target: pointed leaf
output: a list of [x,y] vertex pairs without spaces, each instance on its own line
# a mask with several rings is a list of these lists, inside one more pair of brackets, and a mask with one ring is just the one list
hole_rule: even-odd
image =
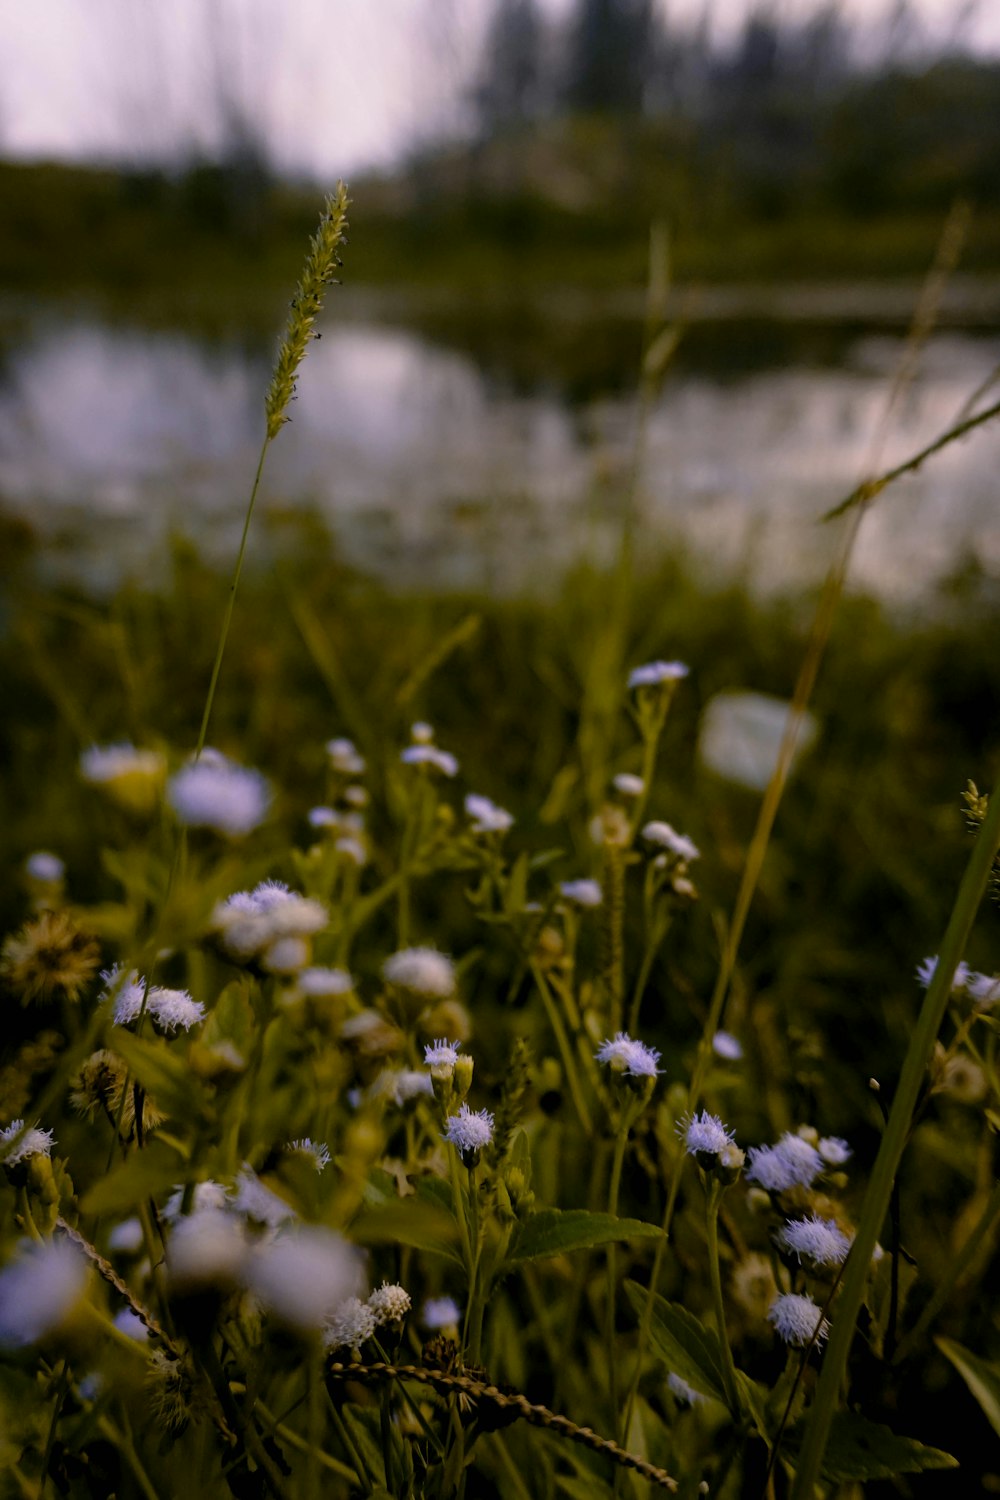
[[957,1369],[996,1432],[1000,1435],[1000,1368],[995,1364],[988,1363],[955,1342],[945,1338],[937,1338],[935,1342],[941,1351]]
[[[888,1427],[874,1423],[854,1413],[841,1411],[834,1416],[821,1470],[823,1478],[834,1483],[890,1478],[898,1474],[959,1467],[958,1462],[952,1455],[924,1445],[914,1439],[894,1434]],[[802,1432],[794,1430],[787,1434],[783,1447],[794,1461]]]
[[185,1058],[173,1051],[163,1041],[150,1041],[137,1037],[122,1027],[112,1027],[107,1044],[125,1061],[131,1075],[150,1095],[160,1110],[171,1117],[189,1120],[202,1115],[204,1111],[204,1095],[198,1080],[189,1067]]
[[[722,1358],[717,1337],[686,1309],[655,1294],[650,1330],[651,1342],[658,1355],[666,1362],[669,1371],[678,1375],[700,1394],[727,1405],[721,1374]],[[638,1317],[643,1317],[649,1292],[632,1281],[627,1281],[624,1287]]]
[[161,1140],[155,1138],[149,1146],[132,1153],[106,1176],[97,1182],[83,1197],[81,1207],[86,1215],[102,1215],[123,1212],[177,1184],[185,1175],[187,1164],[178,1152]]
[[565,1210],[547,1209],[535,1213],[520,1226],[507,1257],[507,1265],[516,1265],[529,1260],[549,1257],[584,1248],[633,1239],[658,1237],[661,1231],[659,1226],[603,1213],[593,1213],[583,1210]]
[[364,1208],[350,1226],[351,1238],[361,1244],[395,1243],[440,1256],[460,1266],[464,1263],[456,1248],[457,1228],[453,1215],[434,1204],[411,1196],[373,1208]]

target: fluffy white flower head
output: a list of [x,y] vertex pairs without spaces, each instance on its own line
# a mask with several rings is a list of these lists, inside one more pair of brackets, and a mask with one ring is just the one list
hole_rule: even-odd
[[208,828],[230,837],[242,837],[254,830],[265,820],[272,796],[265,778],[258,771],[225,762],[207,761],[203,758],[182,768],[169,780],[166,797],[179,822],[187,826]]
[[691,1155],[705,1154],[718,1156],[727,1147],[733,1144],[734,1137],[731,1131],[727,1130],[720,1119],[703,1110],[700,1114],[696,1114],[682,1127],[687,1151]]
[[462,1104],[458,1114],[448,1117],[444,1138],[455,1145],[462,1157],[474,1156],[492,1141],[493,1136],[494,1118],[491,1112],[484,1110],[473,1112],[467,1104]]
[[677,832],[669,823],[661,820],[654,820],[645,824],[642,830],[642,836],[647,842],[672,853],[683,863],[690,863],[700,857],[700,851],[690,838]]
[[424,1059],[427,1066],[432,1068],[437,1067],[453,1070],[458,1060],[458,1055],[461,1044],[449,1042],[443,1038],[432,1043],[424,1046]]
[[[925,989],[929,987],[936,974],[939,960],[937,954],[923,960],[917,967],[916,976],[919,984]],[[972,976],[967,964],[963,961],[958,964],[953,976],[951,987],[952,993],[958,993],[965,989],[969,980]]]
[[298,972],[295,982],[297,989],[306,996],[317,998],[327,998],[351,993],[354,988],[354,982],[351,975],[345,970],[320,967],[307,967]]
[[25,1130],[23,1119],[16,1119],[8,1126],[0,1131],[0,1166],[12,1167],[34,1156],[50,1157],[54,1139],[52,1131],[35,1127]]
[[645,790],[645,783],[640,776],[630,773],[620,773],[614,776],[612,784],[615,791],[624,797],[634,799],[642,796]]
[[434,1331],[457,1327],[461,1318],[461,1311],[454,1299],[448,1296],[425,1299],[421,1313],[420,1321],[427,1330]]
[[470,820],[472,832],[480,835],[506,833],[514,823],[513,815],[487,797],[477,794],[470,794],[465,797],[464,805],[466,813]]
[[175,1223],[167,1247],[167,1267],[171,1285],[181,1290],[194,1291],[210,1286],[230,1287],[241,1279],[246,1259],[247,1247],[243,1225],[231,1214],[218,1208],[206,1207],[180,1218]]
[[374,1316],[377,1325],[388,1323],[401,1322],[411,1310],[411,1297],[401,1285],[383,1282],[382,1286],[372,1293],[368,1300],[368,1306]]
[[165,759],[159,751],[138,749],[129,742],[122,742],[103,746],[91,746],[80,755],[80,772],[84,781],[96,785],[104,785],[124,778],[159,779],[165,772]]
[[417,743],[406,748],[401,752],[400,759],[404,764],[429,767],[452,779],[457,774],[459,767],[457,759],[450,753],[442,750],[432,744]]
[[599,883],[592,879],[583,878],[560,883],[560,893],[564,900],[585,909],[592,909],[601,905],[603,900],[603,892]]
[[0,1271],[0,1349],[19,1349],[38,1342],[57,1329],[69,1316],[86,1291],[88,1275],[87,1262],[74,1245],[62,1238],[32,1244]]
[[767,1316],[778,1334],[784,1341],[797,1347],[803,1347],[811,1342],[814,1337],[819,1341],[825,1339],[829,1330],[829,1321],[822,1317],[820,1308],[809,1296],[801,1294],[782,1294],[772,1303]]
[[659,687],[666,683],[681,681],[688,676],[689,669],[685,664],[678,661],[667,662],[659,660],[634,668],[630,673],[628,680],[628,688],[632,690],[643,688]]
[[349,1348],[356,1353],[362,1344],[374,1334],[378,1325],[375,1314],[369,1305],[353,1297],[346,1300],[331,1313],[323,1328],[323,1347],[330,1351],[340,1348]]
[[337,1232],[318,1226],[303,1226],[294,1233],[286,1233],[260,1247],[254,1252],[249,1266],[248,1283],[267,1309],[284,1324],[304,1333],[320,1332],[341,1305],[359,1294],[363,1286],[363,1265],[360,1253]]
[[158,987],[149,990],[147,1008],[157,1025],[165,1032],[172,1033],[179,1028],[187,1031],[204,1019],[205,1011],[203,1004],[193,999],[187,991]]
[[842,1166],[850,1159],[852,1152],[850,1145],[843,1138],[835,1137],[825,1137],[820,1139],[817,1145],[817,1149],[824,1163],[828,1166]]
[[297,1217],[295,1210],[281,1198],[262,1183],[254,1171],[246,1163],[237,1175],[228,1203],[234,1212],[258,1223],[273,1228]]
[[690,1406],[704,1403],[708,1399],[697,1391],[677,1373],[669,1372],[667,1376],[667,1385],[677,1399]]
[[141,1009],[146,987],[146,980],[134,970],[126,972],[117,964],[110,969],[101,972],[101,978],[106,982],[100,998],[104,1001],[114,998],[114,1024],[121,1026],[128,1025],[137,1017]]
[[661,1070],[658,1066],[660,1053],[620,1031],[613,1039],[605,1040],[595,1055],[599,1062],[609,1064],[614,1071],[638,1078],[655,1078]]
[[736,1037],[727,1031],[719,1030],[712,1038],[712,1049],[715,1055],[727,1061],[740,1061],[744,1055],[742,1045]]
[[60,882],[65,877],[65,865],[62,859],[48,851],[37,851],[28,856],[25,862],[25,869],[28,876],[33,880],[49,884]]
[[839,1265],[845,1260],[851,1244],[851,1238],[841,1230],[833,1219],[825,1219],[815,1213],[807,1217],[789,1221],[777,1232],[776,1241],[782,1248],[795,1255],[801,1264],[804,1257],[818,1265]]
[[750,1148],[746,1178],[769,1191],[785,1191],[795,1186],[809,1187],[824,1168],[824,1162],[818,1150],[800,1136],[786,1131],[775,1146]]
[[341,737],[329,740],[325,746],[332,770],[347,776],[362,775],[367,767],[365,762],[350,739]]
[[288,1153],[298,1153],[308,1158],[318,1173],[322,1172],[329,1164],[332,1158],[329,1150],[326,1144],[322,1142],[317,1143],[308,1138],[301,1138],[289,1142],[285,1148]]
[[968,976],[966,988],[976,1007],[982,1010],[988,1009],[995,1005],[1000,998],[1000,976],[992,976],[975,972],[971,972]]
[[386,960],[382,971],[385,981],[427,998],[446,998],[453,994],[455,987],[454,966],[449,958],[435,949],[423,947],[414,947],[397,951]]

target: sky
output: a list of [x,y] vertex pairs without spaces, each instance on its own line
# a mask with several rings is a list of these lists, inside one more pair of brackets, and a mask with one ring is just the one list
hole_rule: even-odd
[[[64,158],[139,162],[189,156],[218,142],[227,99],[250,108],[279,169],[324,178],[389,165],[403,153],[457,129],[466,116],[469,83],[478,70],[493,0],[113,0],[0,0],[0,156],[28,159]],[[909,0],[930,46],[953,37],[957,26],[969,47],[1000,55],[1000,0]],[[736,31],[751,0],[656,0],[674,20],[697,15],[708,2],[718,35]],[[847,17],[875,26],[893,0],[840,0]],[[810,0],[772,0],[779,14],[793,18],[810,10]],[[570,10],[573,0],[540,0],[545,10],[556,18]]]

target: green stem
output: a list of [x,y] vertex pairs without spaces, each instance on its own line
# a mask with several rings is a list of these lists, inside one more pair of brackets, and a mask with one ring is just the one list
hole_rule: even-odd
[[220,635],[195,750],[195,758],[199,758],[206,744],[208,727],[225,649],[230,628],[248,540],[249,530],[267,451],[271,440],[269,436],[265,436],[260,453],[246,513],[232,581],[230,587]]
[[[255,1409],[274,1434],[280,1437],[284,1443],[300,1452],[307,1452],[311,1450],[312,1444],[276,1417],[261,1401],[256,1400]],[[320,1465],[355,1485],[359,1482],[354,1470],[334,1458],[323,1450],[319,1449],[316,1456]]]
[[366,1496],[373,1495],[373,1485],[365,1464],[344,1420],[333,1399],[327,1386],[326,1391],[327,1405],[335,1427],[342,1442],[354,1466],[358,1480]]
[[[619,1412],[617,1367],[617,1360],[615,1346],[616,1321],[615,1314],[617,1276],[616,1271],[616,1246],[612,1241],[607,1248],[607,1293],[605,1334],[606,1352],[609,1374],[609,1389],[612,1422],[617,1423]],[[609,1184],[608,1212],[612,1217],[617,1216],[621,1176],[628,1135],[627,1123],[623,1120],[620,1125],[616,1137]]]
[[723,1386],[733,1420],[739,1419],[739,1408],[735,1367],[728,1337],[721,1280],[718,1239],[718,1217],[723,1188],[714,1180],[708,1188],[706,1208],[706,1234],[711,1290],[719,1340],[723,1358],[722,1367]]
[[531,972],[545,1008],[547,1017],[558,1047],[568,1087],[583,1131],[589,1138],[594,1131],[588,1107],[584,1098],[574,1058],[563,1022],[544,976],[536,962],[531,962]]
[[840,1399],[857,1317],[864,1295],[872,1254],[880,1233],[920,1092],[949,1001],[952,976],[963,954],[1000,845],[1000,794],[994,792],[964,875],[940,949],[937,967],[914,1028],[890,1114],[866,1193],[851,1255],[848,1259],[821,1373],[802,1445],[791,1500],[813,1500],[833,1417]]

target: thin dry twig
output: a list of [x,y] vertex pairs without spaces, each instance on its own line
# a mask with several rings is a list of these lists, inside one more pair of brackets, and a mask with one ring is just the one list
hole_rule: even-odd
[[468,1374],[453,1374],[425,1367],[391,1365],[386,1363],[348,1364],[334,1362],[327,1365],[327,1373],[334,1378],[371,1383],[383,1380],[411,1379],[425,1384],[444,1394],[460,1393],[481,1404],[486,1404],[509,1414],[510,1420],[523,1419],[534,1425],[557,1433],[611,1459],[622,1467],[629,1468],[663,1489],[676,1493],[679,1484],[667,1472],[622,1448],[612,1440],[601,1436],[588,1427],[583,1427],[541,1405],[533,1404],[521,1393],[508,1393],[485,1381]]

